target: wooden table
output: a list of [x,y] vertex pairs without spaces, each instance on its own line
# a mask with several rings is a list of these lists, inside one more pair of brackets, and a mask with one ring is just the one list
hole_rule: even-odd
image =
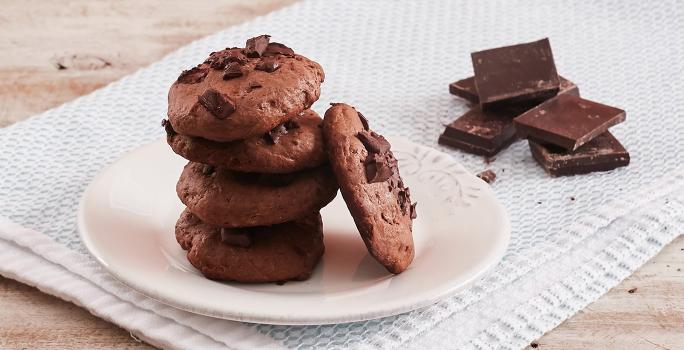
[[[174,0],[92,2],[84,0],[65,1],[0,0],[0,86],[0,127],[16,122],[87,93],[158,59],[174,49],[195,39],[291,3],[296,0],[234,0],[219,2],[208,0],[189,2]],[[657,256],[606,295],[532,344],[528,348],[553,349],[684,349],[684,236],[680,236]],[[91,315],[87,311],[14,281],[0,277],[0,349],[115,349],[152,348],[130,337],[128,332]]]

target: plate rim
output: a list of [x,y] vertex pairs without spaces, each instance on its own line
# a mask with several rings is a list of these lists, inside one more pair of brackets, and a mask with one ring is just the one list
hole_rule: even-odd
[[[97,253],[98,249],[88,236],[86,227],[85,206],[89,195],[94,189],[95,184],[99,182],[107,173],[112,168],[128,157],[145,149],[154,147],[161,143],[165,143],[163,138],[155,141],[142,145],[123,154],[113,162],[102,168],[98,174],[90,181],[81,195],[77,211],[77,224],[79,237],[90,255],[115,279],[122,284],[141,294],[167,306],[195,314],[221,319],[241,322],[277,325],[322,325],[364,321],[393,316],[427,307],[468,287],[475,281],[485,275],[502,260],[510,243],[511,233],[511,226],[509,214],[488,185],[485,186],[502,216],[502,222],[503,226],[500,231],[503,236],[489,253],[485,263],[475,271],[466,276],[465,280],[459,284],[440,289],[430,289],[410,296],[409,301],[405,298],[382,303],[383,307],[376,310],[366,310],[334,316],[300,316],[293,320],[290,315],[284,315],[277,317],[271,314],[251,310],[249,314],[237,311],[230,313],[222,310],[210,309],[188,305],[187,300],[180,300],[174,296],[170,295],[165,296],[145,286],[139,285],[113,268]],[[466,175],[484,183],[450,155],[431,147],[415,143],[403,137],[387,136],[391,143],[402,143],[427,149],[431,152],[437,152],[448,157],[466,170]]]

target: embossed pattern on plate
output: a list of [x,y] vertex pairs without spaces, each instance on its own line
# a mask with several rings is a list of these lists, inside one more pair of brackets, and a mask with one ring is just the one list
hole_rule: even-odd
[[97,260],[117,278],[135,290],[171,306],[196,313],[233,320],[274,324],[322,324],[357,321],[389,316],[427,306],[463,288],[498,262],[507,247],[510,233],[509,220],[504,209],[496,200],[489,186],[471,174],[445,153],[398,138],[390,138],[405,183],[410,186],[413,200],[418,202],[418,218],[414,222],[415,260],[406,272],[392,276],[369,255],[340,195],[327,207],[322,210],[326,250],[323,260],[310,280],[282,285],[224,283],[205,279],[186,260],[185,253],[175,241],[174,224],[183,208],[175,193],[175,184],[186,161],[172,153],[163,140],[150,144],[128,154],[99,174],[83,194],[78,213],[79,230],[84,243]]

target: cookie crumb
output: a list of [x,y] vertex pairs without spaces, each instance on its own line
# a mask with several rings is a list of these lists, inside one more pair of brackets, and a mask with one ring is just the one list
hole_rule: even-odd
[[484,181],[489,184],[493,183],[495,181],[496,177],[496,173],[492,170],[488,169],[477,174],[476,176]]
[[530,347],[534,348],[538,348],[539,344],[535,342],[531,342],[533,343],[530,343]]
[[637,291],[637,288],[631,288],[633,289],[629,289],[628,292],[628,293],[633,294]]

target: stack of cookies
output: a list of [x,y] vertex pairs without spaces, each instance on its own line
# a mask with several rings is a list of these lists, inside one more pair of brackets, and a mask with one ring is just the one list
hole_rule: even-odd
[[308,279],[324,252],[320,210],[336,196],[338,185],[329,167],[322,131],[322,119],[309,108],[319,97],[324,74],[320,65],[296,53],[286,45],[270,42],[270,36],[264,35],[247,40],[245,48],[230,48],[212,53],[203,63],[182,73],[170,89],[168,100],[168,119],[161,122],[167,132],[167,140],[174,152],[189,160],[182,173],[176,189],[181,200],[187,207],[176,224],[176,237],[192,265],[210,279],[246,282],[274,282]]

